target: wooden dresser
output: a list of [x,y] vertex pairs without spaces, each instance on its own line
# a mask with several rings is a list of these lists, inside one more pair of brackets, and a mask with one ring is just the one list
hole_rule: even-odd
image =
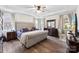
[[16,39],[16,32],[15,31],[13,32],[7,32],[6,41],[12,40]]

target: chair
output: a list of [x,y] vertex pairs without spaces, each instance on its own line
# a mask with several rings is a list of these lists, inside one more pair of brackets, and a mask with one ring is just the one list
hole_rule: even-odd
[[[73,33],[69,34],[73,36],[69,38],[71,39],[66,38],[66,40],[68,47],[68,52],[71,53],[75,53],[79,52],[79,43],[77,39],[76,38]],[[73,40],[72,41],[72,39],[73,39]]]
[[78,51],[78,47],[76,46],[76,42],[70,41],[71,40],[66,40],[67,42],[68,48],[68,52],[71,53],[77,53]]

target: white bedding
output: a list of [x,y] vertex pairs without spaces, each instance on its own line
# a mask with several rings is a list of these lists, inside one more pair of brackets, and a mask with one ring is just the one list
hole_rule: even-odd
[[29,48],[31,46],[41,41],[42,40],[43,40],[48,37],[47,36],[48,31],[36,30],[37,31],[33,31],[22,33],[21,37],[19,39],[22,44],[26,46],[25,47]]

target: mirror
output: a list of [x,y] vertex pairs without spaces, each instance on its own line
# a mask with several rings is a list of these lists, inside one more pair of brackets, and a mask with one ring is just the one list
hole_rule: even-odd
[[51,20],[47,20],[47,27],[50,28],[55,28],[56,27],[56,23],[55,19]]

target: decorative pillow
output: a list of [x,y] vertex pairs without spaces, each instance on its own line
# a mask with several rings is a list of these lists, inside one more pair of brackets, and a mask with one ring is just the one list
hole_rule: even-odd
[[20,30],[17,30],[17,36],[20,37],[23,32],[28,32],[30,30],[28,28],[24,28]]
[[19,29],[17,32],[17,37],[20,37],[22,33]]
[[28,32],[30,30],[27,28],[23,28],[23,32]]
[[20,32],[23,32],[23,29],[20,29]]
[[39,30],[34,27],[32,27],[31,31],[37,30]]

